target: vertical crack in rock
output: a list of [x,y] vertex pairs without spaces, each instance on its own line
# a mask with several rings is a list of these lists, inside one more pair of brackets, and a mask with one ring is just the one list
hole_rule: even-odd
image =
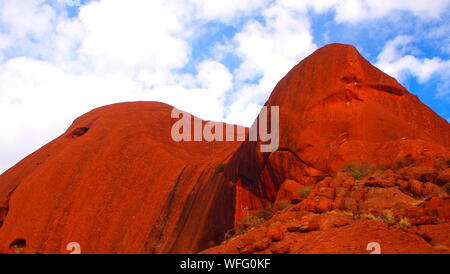
[[9,202],[12,195],[17,188],[19,186],[17,185],[6,195],[5,199],[0,205],[0,228],[2,227],[8,214],[9,210]]
[[[234,185],[227,184],[226,179],[223,175],[214,173],[214,166],[208,166],[199,178],[184,205],[182,214],[178,220],[173,232],[174,240],[168,246],[166,251],[170,253],[191,252],[197,252],[218,244],[222,241],[226,231],[233,227],[234,223],[235,200],[229,197],[235,197],[235,190]],[[189,242],[185,241],[184,235],[193,235]],[[201,230],[201,233],[196,233],[195,231]]]
[[[183,168],[177,177],[175,182],[174,187],[166,200],[162,210],[156,222],[152,229],[147,236],[144,246],[144,251],[147,253],[155,253],[159,250],[160,246],[158,246],[161,239],[165,230],[175,199],[175,197],[178,191],[180,181],[185,171],[186,167]],[[154,243],[158,243],[158,245],[154,245]]]
[[175,239],[170,243],[170,247],[168,251],[172,251],[174,247],[174,246],[178,241],[181,234],[182,234],[181,231],[183,231],[187,222],[189,216],[192,212],[192,206],[193,208],[195,202],[202,187],[202,180],[205,171],[203,170],[195,184],[193,189],[189,194],[184,204],[182,213],[178,220],[177,225],[176,223],[174,234],[176,234]]

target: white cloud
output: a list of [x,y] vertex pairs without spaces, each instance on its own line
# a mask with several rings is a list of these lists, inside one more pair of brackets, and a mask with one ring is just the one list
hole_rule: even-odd
[[[450,5],[450,0],[436,0],[432,1],[414,0],[397,0],[393,1],[379,0],[322,0],[308,1],[286,0],[278,0],[277,2],[282,3],[292,8],[298,9],[300,10],[311,9],[319,13],[332,10],[336,13],[335,19],[339,22],[347,22],[354,23],[369,19],[375,19],[384,17],[398,11],[403,11],[410,12],[423,19],[430,19],[442,16],[443,14]],[[397,18],[399,22],[402,18]]]
[[371,0],[372,1],[366,0],[366,4],[369,10],[369,16],[374,17],[379,17],[387,15],[390,12],[396,10],[410,11],[417,16],[422,18],[437,17],[441,16],[450,5],[450,0],[436,0],[432,1],[414,0],[401,0],[393,1]]
[[261,8],[266,6],[271,0],[230,0],[222,1],[200,0],[188,0],[194,7],[196,11],[196,16],[204,20],[211,20],[230,21],[238,16],[242,16],[247,15]]
[[418,58],[412,55],[406,54],[408,47],[413,40],[413,38],[409,36],[398,36],[392,40],[387,42],[384,48],[378,56],[376,65],[381,69],[390,75],[399,79],[402,80],[409,74],[410,74],[417,78],[420,83],[426,82],[435,74],[442,74],[446,69],[450,68],[450,60],[445,61],[438,57],[431,58]]
[[46,0],[28,0],[16,1],[0,0],[0,49],[9,54],[17,55],[26,54],[35,57],[45,57],[54,50],[50,46],[56,22],[60,19],[55,9],[48,5]]
[[448,81],[450,68],[450,60],[443,60],[439,57],[427,58],[428,57],[419,58],[407,53],[410,49],[410,45],[413,41],[413,37],[409,36],[398,36],[392,40],[387,42],[385,46],[377,58],[377,62],[375,65],[388,74],[396,78],[400,81],[405,81],[408,76],[416,77],[419,83],[424,83],[430,80],[434,76],[439,77],[440,81],[436,96],[441,97],[449,93],[448,88],[450,86]]
[[[197,75],[179,75],[175,83],[168,85],[161,85],[154,88],[146,95],[148,100],[155,100],[165,102],[206,120],[224,121],[224,102],[226,92],[231,89],[233,81],[233,76],[223,64],[212,60],[205,60],[197,66]],[[237,119],[235,122],[241,120]]]
[[[103,78],[89,75],[68,75],[55,66],[49,63],[28,58],[21,57],[12,59],[0,66],[0,122],[2,129],[0,136],[0,148],[1,154],[0,161],[7,159],[9,163],[16,161],[38,148],[59,135],[68,127],[75,118],[96,107],[116,102],[139,99],[140,85],[127,78],[116,75]],[[126,93],[120,91],[126,89]]]
[[232,88],[232,83],[233,77],[227,68],[222,64],[216,61],[206,60],[199,65],[197,78],[200,82],[201,86],[209,90],[214,94],[220,96],[226,91]]
[[413,37],[411,36],[401,35],[396,37],[392,40],[388,41],[381,52],[378,56],[378,60],[382,60],[384,62],[391,62],[397,59],[401,58],[402,54],[403,56],[407,50],[407,46],[413,41]]
[[262,10],[263,22],[252,20],[248,21],[240,32],[235,35],[232,42],[236,54],[242,59],[242,63],[234,73],[236,78],[236,84],[240,88],[234,96],[229,110],[228,119],[233,121],[237,117],[245,117],[245,125],[250,126],[257,114],[258,104],[263,104],[279,80],[297,63],[316,49],[311,32],[309,19],[305,14],[297,10],[293,10],[281,2]]
[[86,34],[83,38],[80,50],[82,57],[86,58],[95,69],[101,72],[108,72],[112,69],[126,71],[144,69],[152,71],[162,70],[167,72],[172,69],[182,67],[187,63],[190,51],[189,47],[185,40],[188,31],[173,11],[161,1],[155,0],[151,1],[143,0],[108,0],[110,1],[93,2],[81,8],[79,18]]
[[[446,0],[427,1],[417,0],[399,0],[393,1],[371,0],[351,0],[347,1],[340,1],[333,5],[336,10],[336,20],[341,22],[345,21],[352,22],[358,22],[367,19],[371,19],[380,18],[396,11],[408,11],[421,18],[426,19],[435,18],[440,16],[450,4],[450,1]],[[397,20],[400,21],[400,16]]]
[[22,38],[29,34],[38,37],[50,31],[53,27],[52,21],[56,19],[56,14],[53,8],[47,4],[46,4],[44,0],[26,0],[14,1],[2,0],[0,3],[0,19],[3,26],[7,28],[8,32],[15,38]]
[[447,20],[447,21],[440,25],[429,30],[425,36],[426,38],[431,40],[435,42],[438,46],[442,52],[449,54],[450,54],[450,21]]
[[11,46],[13,42],[12,38],[8,35],[2,34],[0,34],[0,49],[6,49],[10,47],[11,47]]

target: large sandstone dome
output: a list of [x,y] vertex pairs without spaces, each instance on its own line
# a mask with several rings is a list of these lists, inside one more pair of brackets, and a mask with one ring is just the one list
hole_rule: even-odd
[[174,142],[171,137],[171,127],[176,120],[171,118],[172,106],[155,102],[136,102],[111,105],[94,110],[78,118],[63,135],[34,153],[0,176],[0,198],[1,210],[0,219],[3,224],[0,228],[0,252],[6,252],[15,239],[26,239],[26,253],[66,253],[66,245],[71,242],[79,242],[83,253],[122,253],[191,252],[206,246],[217,237],[222,238],[226,227],[232,226],[233,218],[216,214],[233,208],[233,190],[229,185],[214,181],[216,167],[228,158],[239,144],[234,142]]
[[[306,164],[326,172],[339,170],[345,162],[353,160],[366,161],[376,165],[387,165],[398,157],[403,157],[410,153],[414,154],[418,151],[407,151],[413,141],[422,141],[439,149],[447,150],[450,146],[450,124],[426,106],[414,95],[410,93],[393,78],[384,73],[366,61],[352,45],[332,44],[319,49],[296,66],[278,83],[265,106],[280,106],[280,140],[279,151],[289,151]],[[258,163],[262,160],[249,162],[250,168],[245,163],[245,158],[238,154],[235,157],[242,160],[237,164],[239,173],[253,179],[259,170]],[[239,149],[244,155],[250,151],[259,158],[268,157],[257,152],[258,143],[248,142]]]
[[245,188],[261,197],[273,200],[281,183],[288,179],[303,181],[313,173],[332,174],[340,170],[348,163],[357,162],[375,166],[390,166],[406,158],[419,158],[432,155],[436,156],[449,157],[450,137],[450,124],[426,106],[414,95],[410,93],[393,78],[384,73],[366,61],[352,45],[331,44],[317,50],[298,64],[278,83],[265,106],[280,106],[280,142],[278,150],[272,153],[260,153],[260,142],[246,142],[240,146],[227,167],[226,174],[234,180],[239,180]]
[[[279,210],[273,218],[285,229],[292,219],[315,218],[317,225],[308,236],[293,234],[286,241],[293,253],[362,253],[360,246],[372,237],[389,243],[387,250],[392,253],[415,252],[433,253],[436,246],[450,245],[448,223],[450,216],[450,199],[442,188],[450,178],[450,124],[422,103],[395,80],[373,66],[359,54],[352,45],[332,44],[319,49],[296,66],[278,83],[265,106],[280,106],[280,143],[277,152],[260,153],[260,142],[176,142],[171,137],[171,127],[176,120],[171,118],[172,106],[155,102],[122,103],[98,108],[78,118],[64,134],[32,154],[0,176],[0,253],[68,253],[66,247],[69,242],[79,242],[83,253],[191,253],[218,246],[208,251],[215,253],[255,252],[268,253],[285,248],[272,248],[270,233],[270,224],[258,222],[256,232],[247,231],[233,241],[220,245],[228,231],[237,232],[242,220],[257,212]],[[366,222],[356,218],[364,214],[385,214],[384,210],[392,210],[394,221],[387,225],[377,220]],[[371,173],[352,177],[342,172],[350,162],[370,166]],[[400,230],[395,226],[406,217],[417,231]],[[338,220],[335,216],[327,217],[329,212],[343,212],[354,217],[347,220]],[[240,239],[246,235],[259,244],[259,248],[250,248]],[[310,196],[296,197],[302,186],[312,189]],[[296,206],[284,210],[278,202],[286,200]],[[329,246],[325,242],[332,235],[340,235]],[[344,225],[331,226],[334,221]]]

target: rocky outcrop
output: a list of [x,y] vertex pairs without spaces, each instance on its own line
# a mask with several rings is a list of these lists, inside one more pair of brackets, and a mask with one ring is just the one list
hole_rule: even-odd
[[[237,209],[248,208],[255,210],[254,206],[265,205],[267,201],[273,201],[281,184],[287,179],[292,179],[304,184],[316,183],[319,177],[309,176],[308,170],[312,168],[324,174],[334,174],[350,164],[371,167],[387,167],[398,169],[410,161],[421,162],[429,166],[431,161],[441,159],[450,159],[450,124],[426,106],[414,95],[410,93],[394,79],[373,66],[359,54],[353,46],[340,44],[332,44],[319,49],[296,66],[278,83],[265,106],[280,106],[280,148],[275,152],[269,153],[259,152],[260,142],[244,142],[233,156],[225,171],[226,176],[262,200],[258,202],[253,199],[247,205],[248,197],[237,197]],[[420,171],[405,170],[410,176],[414,172],[424,172]],[[425,176],[438,176],[434,173]]]
[[[270,218],[262,220],[246,230],[229,237],[220,245],[204,251],[202,253],[270,254],[289,253],[370,253],[369,244],[374,243],[380,246],[382,253],[450,253],[448,225],[450,218],[450,196],[434,184],[418,182],[412,179],[412,183],[429,184],[437,187],[440,191],[419,194],[400,187],[403,181],[391,169],[378,173],[379,177],[374,178],[370,173],[359,180],[340,172],[334,177],[327,177],[314,186],[310,194],[299,203],[287,205],[284,209],[274,208],[277,212]],[[283,196],[296,200],[297,196]],[[291,187],[296,185],[291,181],[287,181]],[[285,191],[284,183],[280,191]]]

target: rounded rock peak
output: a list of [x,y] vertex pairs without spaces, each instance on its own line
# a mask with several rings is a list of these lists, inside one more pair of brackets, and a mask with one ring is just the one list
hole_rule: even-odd
[[318,49],[317,51],[319,51],[319,50],[324,52],[326,51],[343,52],[348,53],[346,52],[358,53],[359,55],[359,52],[356,47],[350,44],[334,43],[330,43],[332,44],[328,44]]

